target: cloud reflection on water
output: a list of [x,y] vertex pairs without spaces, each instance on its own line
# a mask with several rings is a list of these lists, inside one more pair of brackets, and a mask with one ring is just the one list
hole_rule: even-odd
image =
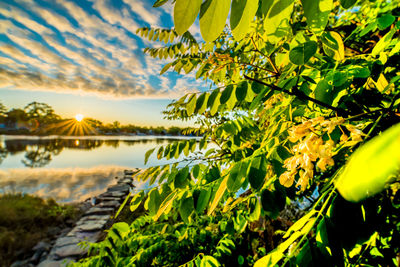
[[[107,187],[116,183],[115,177],[122,177],[124,169],[130,169],[119,166],[97,166],[99,167],[87,168],[37,169],[16,169],[0,170],[0,193],[26,193],[45,198],[53,198],[59,202],[76,202],[83,201],[91,197],[96,196],[106,191]],[[145,185],[135,183],[138,189]]]

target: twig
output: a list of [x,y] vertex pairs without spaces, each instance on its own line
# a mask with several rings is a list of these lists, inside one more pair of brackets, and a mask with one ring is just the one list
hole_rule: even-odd
[[259,83],[266,86],[275,91],[283,92],[290,95],[295,96],[303,100],[309,101],[314,103],[325,108],[327,108],[336,112],[340,114],[346,114],[348,113],[344,110],[340,108],[332,106],[314,98],[310,97],[302,92],[302,91],[297,90],[291,91],[281,88],[273,84],[269,84],[251,77],[244,75],[245,78],[252,81]]

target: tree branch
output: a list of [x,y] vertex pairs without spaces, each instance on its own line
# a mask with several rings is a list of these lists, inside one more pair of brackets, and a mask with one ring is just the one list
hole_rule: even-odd
[[266,86],[275,91],[283,92],[289,95],[295,96],[303,100],[312,102],[320,106],[334,111],[338,113],[339,114],[346,115],[348,112],[343,109],[336,107],[330,105],[314,98],[310,97],[299,90],[291,91],[281,88],[273,84],[269,84],[254,78],[244,75],[245,78],[263,85]]

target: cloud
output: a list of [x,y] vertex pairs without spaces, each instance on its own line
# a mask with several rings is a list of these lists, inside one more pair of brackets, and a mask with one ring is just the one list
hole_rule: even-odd
[[[106,98],[176,98],[182,92],[193,90],[198,86],[195,80],[190,77],[179,78],[175,75],[168,73],[160,78],[159,73],[166,61],[152,58],[147,55],[142,54],[143,47],[149,43],[137,37],[135,31],[145,23],[155,26],[163,24],[160,17],[167,18],[166,11],[170,12],[173,5],[169,4],[160,9],[153,9],[148,1],[140,0],[100,0],[85,2],[89,5],[81,5],[79,1],[65,0],[48,1],[46,5],[39,1],[21,0],[17,4],[7,3],[0,3],[0,34],[5,37],[0,42],[0,88],[4,87],[23,90],[35,90],[68,93],[91,94]],[[194,33],[199,29],[193,26]]]
[[161,13],[156,9],[152,8],[152,6],[148,4],[148,2],[145,3],[141,1],[135,0],[123,0],[125,4],[126,4],[130,7],[131,11],[143,19],[146,23],[150,24],[150,26],[159,26],[160,22],[160,17]]

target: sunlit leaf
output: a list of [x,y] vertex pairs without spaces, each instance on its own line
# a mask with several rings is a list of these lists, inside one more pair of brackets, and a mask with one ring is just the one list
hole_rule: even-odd
[[201,34],[204,39],[209,42],[214,41],[220,34],[223,30],[229,12],[230,6],[230,0],[207,0],[201,5],[200,12],[200,28]]
[[258,7],[258,0],[232,0],[231,9],[230,24],[234,38],[239,41],[244,37],[249,30],[250,26],[250,22],[253,20]]
[[328,17],[331,10],[333,6],[333,0],[301,0],[302,6],[303,4],[304,13],[306,17],[307,23],[311,30],[316,34],[322,33],[326,26],[328,21]]
[[155,148],[148,150],[145,154],[145,156],[144,163],[147,164],[149,158],[152,153],[154,152]]
[[269,41],[272,43],[277,43],[279,40],[288,35],[290,28],[289,22],[293,9],[294,0],[282,0],[278,1],[273,1],[273,5],[268,8],[268,12],[264,20],[264,29]]
[[224,178],[220,184],[218,189],[211,204],[207,214],[210,215],[211,215],[217,206],[219,202],[224,194],[227,188],[227,184],[228,176]]
[[183,35],[189,28],[194,22],[200,10],[200,5],[201,7],[202,0],[193,0],[189,1],[185,0],[176,0],[174,8],[174,23],[176,32],[180,35]]
[[395,177],[399,175],[400,167],[400,123],[383,132],[381,135],[375,137],[357,149],[350,158],[343,171],[339,177],[336,184],[338,190],[343,197],[348,201],[357,202],[381,192]]
[[188,116],[191,116],[193,113],[195,109],[196,105],[196,94],[192,94],[192,96],[190,97],[186,106],[186,109]]

